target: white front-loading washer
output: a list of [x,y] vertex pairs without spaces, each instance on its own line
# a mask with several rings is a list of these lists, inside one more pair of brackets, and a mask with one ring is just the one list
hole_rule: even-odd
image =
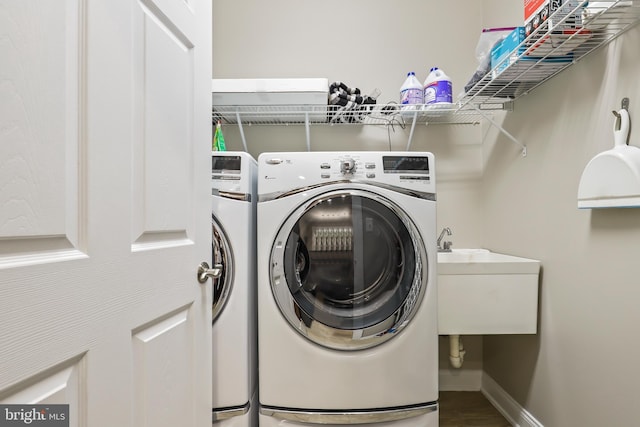
[[221,275],[213,280],[214,286],[212,338],[213,344],[213,389],[212,418],[214,427],[256,427],[258,406],[257,395],[257,323],[256,268],[256,196],[257,162],[246,152],[212,152],[212,226],[213,264],[221,267]]
[[307,426],[316,424],[433,427],[438,426],[438,365],[436,263],[436,186],[433,154],[408,152],[306,152],[302,153],[262,153],[258,159],[258,306],[260,426]]

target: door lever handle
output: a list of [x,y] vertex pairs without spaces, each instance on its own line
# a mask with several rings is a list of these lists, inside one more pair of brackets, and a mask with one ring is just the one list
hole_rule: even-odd
[[203,262],[198,266],[197,273],[197,278],[200,283],[206,283],[209,277],[215,279],[220,277],[222,273],[223,265],[221,264],[215,264],[212,269],[207,262]]

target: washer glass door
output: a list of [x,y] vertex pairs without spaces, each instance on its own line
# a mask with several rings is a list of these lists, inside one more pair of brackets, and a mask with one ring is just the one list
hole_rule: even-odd
[[221,273],[219,277],[213,279],[213,291],[212,318],[214,322],[222,310],[229,296],[231,289],[233,276],[233,258],[231,248],[226,234],[214,215],[212,215],[212,266],[221,265]]
[[408,216],[391,201],[374,193],[358,190],[329,192],[302,206],[290,216],[280,230],[272,251],[271,274],[273,291],[281,311],[294,328],[318,344],[337,349],[359,349],[373,346],[390,338],[407,324],[410,318],[414,314],[426,285],[426,254],[417,229]]

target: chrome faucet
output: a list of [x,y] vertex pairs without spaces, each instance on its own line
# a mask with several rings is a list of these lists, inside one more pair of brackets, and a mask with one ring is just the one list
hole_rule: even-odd
[[450,241],[444,241],[441,247],[441,242],[445,234],[450,236],[452,233],[449,227],[445,227],[440,234],[440,235],[437,240],[437,248],[438,252],[451,252],[451,248],[452,242]]

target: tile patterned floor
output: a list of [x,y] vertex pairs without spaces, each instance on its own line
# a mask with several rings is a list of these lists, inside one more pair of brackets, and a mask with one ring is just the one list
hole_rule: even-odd
[[480,392],[444,392],[440,391],[439,397],[440,427],[511,427],[511,425],[491,404]]

